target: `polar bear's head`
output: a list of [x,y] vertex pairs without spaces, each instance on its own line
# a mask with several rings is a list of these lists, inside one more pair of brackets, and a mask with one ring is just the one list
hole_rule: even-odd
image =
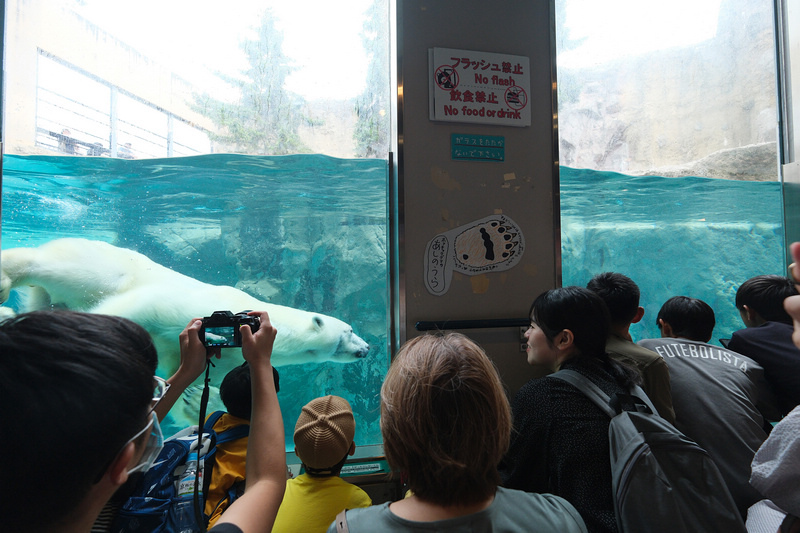
[[[303,313],[302,324],[290,324],[287,329],[285,324],[275,324],[278,330],[273,357],[273,364],[280,366],[292,364],[301,364],[313,362],[319,363],[327,361],[341,363],[349,363],[366,357],[369,351],[369,345],[355,333],[350,325],[336,318],[316,313]],[[284,359],[282,354],[287,354],[288,358]]]

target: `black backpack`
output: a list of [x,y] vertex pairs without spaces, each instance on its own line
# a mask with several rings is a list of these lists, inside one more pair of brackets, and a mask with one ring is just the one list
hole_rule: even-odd
[[564,369],[548,376],[565,381],[580,390],[611,418],[609,429],[610,456],[612,476],[612,491],[618,528],[621,533],[655,533],[706,532],[745,533],[745,524],[716,465],[706,451],[658,415],[650,400],[640,387],[635,386],[629,395],[618,394],[611,398],[589,379],[574,371]]

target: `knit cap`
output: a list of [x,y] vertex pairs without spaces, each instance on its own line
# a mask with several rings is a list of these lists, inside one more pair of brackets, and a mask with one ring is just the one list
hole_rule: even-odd
[[294,440],[297,455],[307,467],[317,470],[326,470],[336,465],[346,456],[354,439],[355,423],[351,407],[346,399],[336,396],[331,395],[314,399],[303,407],[295,427]]

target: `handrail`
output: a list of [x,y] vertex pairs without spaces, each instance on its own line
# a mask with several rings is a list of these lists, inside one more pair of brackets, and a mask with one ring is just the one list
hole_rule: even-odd
[[436,321],[418,321],[415,325],[416,331],[449,330],[456,330],[490,328],[521,327],[530,325],[530,318],[502,318],[499,319],[452,320]]

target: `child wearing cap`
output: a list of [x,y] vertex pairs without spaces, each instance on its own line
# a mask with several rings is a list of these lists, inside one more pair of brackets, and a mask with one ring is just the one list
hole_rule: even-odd
[[331,395],[315,399],[304,406],[296,424],[294,433],[295,453],[302,462],[305,473],[287,481],[286,491],[273,528],[273,533],[306,533],[325,532],[338,513],[345,509],[368,507],[372,504],[370,497],[360,488],[343,480],[339,475],[346,458],[355,452],[355,422],[350,404],[343,398]]

